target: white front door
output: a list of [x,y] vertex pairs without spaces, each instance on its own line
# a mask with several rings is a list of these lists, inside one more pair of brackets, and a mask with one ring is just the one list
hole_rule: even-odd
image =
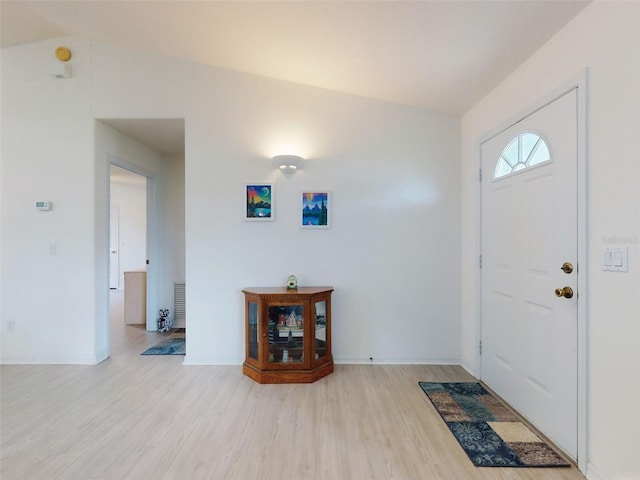
[[[482,170],[482,333],[481,378],[488,386],[509,403],[573,458],[577,458],[577,318],[577,262],[578,256],[577,179],[577,90],[574,89],[481,144]],[[567,274],[562,269],[564,262],[572,263],[573,271]],[[572,289],[573,297],[565,293],[564,286]]]

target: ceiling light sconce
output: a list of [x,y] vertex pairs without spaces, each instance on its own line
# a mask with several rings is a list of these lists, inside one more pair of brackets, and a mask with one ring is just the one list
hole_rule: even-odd
[[293,155],[277,155],[272,158],[273,166],[277,168],[284,173],[293,173],[302,167],[303,162],[303,158],[299,156]]

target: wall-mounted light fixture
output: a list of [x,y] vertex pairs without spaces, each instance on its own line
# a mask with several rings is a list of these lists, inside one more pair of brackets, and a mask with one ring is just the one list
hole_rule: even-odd
[[272,158],[273,166],[277,168],[281,171],[285,173],[293,173],[302,167],[303,162],[303,158],[299,156],[293,155],[277,155]]

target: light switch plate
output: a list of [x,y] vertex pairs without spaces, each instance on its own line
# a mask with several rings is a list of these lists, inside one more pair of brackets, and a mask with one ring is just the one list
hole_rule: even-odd
[[605,246],[603,253],[603,265],[602,270],[607,271],[628,272],[628,246]]

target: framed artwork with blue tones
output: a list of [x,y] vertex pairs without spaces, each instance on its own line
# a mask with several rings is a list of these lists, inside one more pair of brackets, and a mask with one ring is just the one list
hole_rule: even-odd
[[245,187],[245,221],[270,221],[274,220],[274,190],[272,184],[256,184],[247,184]]
[[317,229],[330,228],[331,222],[331,192],[326,190],[309,190],[301,192],[301,221],[300,228]]

